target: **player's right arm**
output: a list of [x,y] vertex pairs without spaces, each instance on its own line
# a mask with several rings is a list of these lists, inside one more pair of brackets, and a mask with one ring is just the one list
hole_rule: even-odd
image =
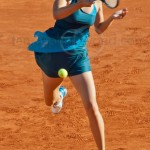
[[54,19],[59,20],[57,19],[62,19],[70,15],[82,7],[90,7],[93,3],[94,5],[95,0],[91,1],[91,2],[88,0],[78,0],[77,3],[76,3],[69,5],[70,4],[70,0],[55,0],[53,7],[53,15]]

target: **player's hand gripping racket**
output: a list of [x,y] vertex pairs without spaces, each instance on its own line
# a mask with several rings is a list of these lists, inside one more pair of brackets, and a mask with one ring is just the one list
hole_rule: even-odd
[[119,5],[119,0],[101,0],[106,6],[112,9],[115,8]]

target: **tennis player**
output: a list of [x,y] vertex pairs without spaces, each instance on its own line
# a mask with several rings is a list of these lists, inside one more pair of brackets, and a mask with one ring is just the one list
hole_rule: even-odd
[[127,9],[123,9],[116,12],[112,14],[109,18],[104,21],[103,13],[102,4],[100,0],[55,0],[53,6],[53,15],[56,21],[54,27],[50,28],[43,32],[36,31],[34,36],[38,36],[38,40],[30,44],[28,48],[29,50],[34,51],[36,61],[39,67],[41,68],[44,88],[44,93],[46,105],[51,106],[53,113],[57,113],[61,110],[63,103],[63,98],[67,95],[67,90],[65,87],[61,86],[63,79],[58,77],[58,70],[61,68],[65,68],[68,72],[68,76],[81,97],[88,117],[90,125],[94,138],[99,150],[105,150],[104,124],[103,120],[98,107],[96,96],[95,86],[90,65],[90,61],[87,50],[86,45],[89,35],[89,28],[94,24],[95,30],[98,34],[103,33],[110,25],[115,19],[121,19],[127,14]]

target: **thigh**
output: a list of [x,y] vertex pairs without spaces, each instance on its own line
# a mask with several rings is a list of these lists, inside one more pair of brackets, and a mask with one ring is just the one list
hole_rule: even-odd
[[96,93],[95,86],[92,73],[93,72],[90,71],[83,73],[79,75],[73,76],[70,77],[70,79],[78,92],[80,95],[83,101],[83,103],[86,109],[90,108],[91,106],[93,107],[97,107],[96,97]]
[[76,56],[77,56],[76,59],[75,59],[70,63],[69,72],[69,76],[73,76],[82,74],[82,73],[91,71],[90,59],[89,58],[87,50],[82,50],[82,53],[80,50],[78,53]]
[[47,105],[51,105],[53,101],[54,98],[56,98],[56,96],[59,96],[57,92],[59,90],[57,90],[63,81],[63,79],[61,78],[55,78],[49,77],[42,71],[43,86],[44,90],[44,94],[45,100]]

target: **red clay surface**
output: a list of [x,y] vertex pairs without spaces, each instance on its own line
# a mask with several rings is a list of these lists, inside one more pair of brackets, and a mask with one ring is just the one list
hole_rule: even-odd
[[[65,100],[65,104],[63,109],[59,115],[55,115],[51,114],[50,109],[44,104],[42,83],[40,70],[36,64],[32,52],[27,51],[27,45],[34,40],[33,34],[35,30],[43,31],[53,26],[54,22],[51,9],[53,1],[47,0],[24,0],[20,1],[16,0],[11,1],[1,0],[0,9],[0,38],[1,42],[0,47],[0,101],[0,150],[97,150],[97,149],[88,125],[88,120],[80,98],[71,83],[69,79],[65,80],[64,84],[69,90],[68,95]],[[97,92],[97,100],[102,114],[104,118],[106,131],[106,150],[149,150],[150,146],[150,7],[150,1],[137,1],[123,0],[117,10],[126,6],[129,10],[128,15],[122,20],[115,21],[111,27],[102,35],[97,35],[91,27],[91,34],[88,45]],[[104,7],[105,19],[115,10],[110,10]]]

